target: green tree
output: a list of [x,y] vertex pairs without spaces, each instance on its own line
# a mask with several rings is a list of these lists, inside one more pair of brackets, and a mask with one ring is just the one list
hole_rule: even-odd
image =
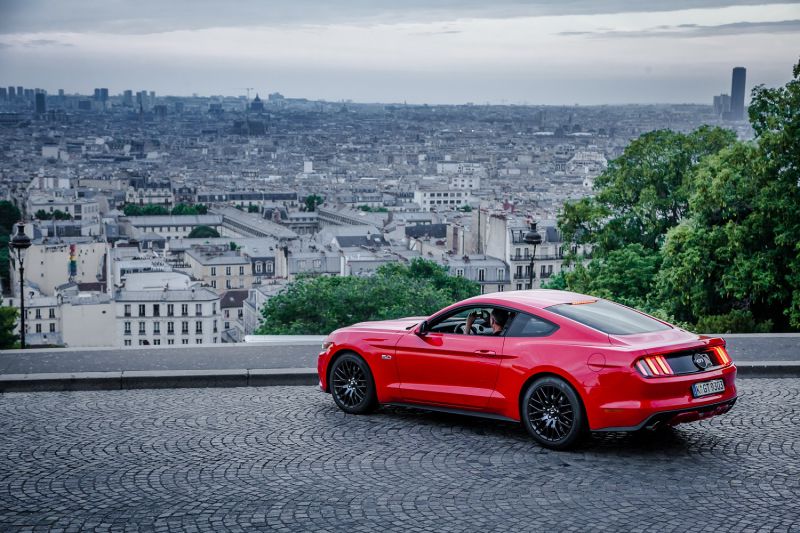
[[247,209],[248,213],[258,213],[259,211],[259,207],[256,205],[251,205],[253,204],[247,206],[249,207]]
[[34,217],[38,220],[46,221],[47,220],[51,220],[52,218],[52,214],[42,209],[38,209],[34,214]]
[[56,220],[71,220],[72,216],[67,212],[59,211],[61,210],[55,209],[52,214],[52,218]]
[[323,197],[315,194],[311,194],[304,198],[305,211],[311,212],[315,211],[317,206],[321,205],[324,201]]
[[199,214],[195,206],[182,203],[177,203],[172,209],[170,213],[172,215],[195,215]]
[[794,69],[795,79],[784,87],[776,89],[756,88],[753,92],[750,115],[756,135],[756,143],[738,143],[703,161],[696,172],[690,201],[691,219],[669,233],[664,249],[664,267],[658,278],[659,295],[679,316],[698,321],[714,316],[716,324],[728,324],[730,330],[745,326],[759,330],[772,326],[780,330],[800,328],[800,209],[800,79],[800,62]]
[[220,237],[219,233],[212,227],[203,225],[196,226],[189,234],[187,238],[216,238]]
[[302,277],[290,284],[280,293],[269,300],[262,310],[264,320],[258,334],[322,334],[353,323],[362,321],[398,318],[408,316],[426,316],[459,299],[453,296],[471,296],[480,292],[477,284],[461,278],[451,278],[445,269],[430,261],[416,260],[409,265],[391,264],[381,266],[372,277],[345,276],[341,277]]
[[631,143],[620,157],[610,163],[607,170],[595,180],[596,197],[566,203],[559,217],[559,225],[566,241],[593,244],[596,253],[601,255],[629,244],[638,243],[655,252],[659,249],[667,230],[676,225],[686,216],[692,172],[701,159],[735,143],[735,135],[732,131],[704,126],[689,134],[663,130],[646,133]]
[[123,207],[123,213],[127,216],[152,216],[169,215],[170,211],[164,206],[155,204],[140,205],[132,204],[125,204]]
[[16,347],[19,337],[16,331],[16,323],[18,315],[18,312],[16,308],[5,306],[0,306],[0,349],[10,349]]
[[14,204],[9,201],[4,200],[0,202],[0,233],[7,234],[11,233],[14,228],[14,224],[21,220],[21,214],[19,209]]

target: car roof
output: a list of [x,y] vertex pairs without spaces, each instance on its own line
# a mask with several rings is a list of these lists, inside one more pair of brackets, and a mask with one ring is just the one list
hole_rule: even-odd
[[558,304],[592,301],[598,300],[599,298],[583,294],[567,291],[544,289],[538,289],[534,290],[523,290],[504,292],[498,292],[481,295],[460,302],[473,304],[484,303],[492,305],[497,305],[526,306],[539,309]]

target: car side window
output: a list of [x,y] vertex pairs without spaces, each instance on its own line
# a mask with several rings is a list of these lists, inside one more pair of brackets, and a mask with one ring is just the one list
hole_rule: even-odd
[[550,335],[558,329],[557,325],[540,317],[520,312],[514,319],[508,330],[506,336],[511,337],[542,337]]

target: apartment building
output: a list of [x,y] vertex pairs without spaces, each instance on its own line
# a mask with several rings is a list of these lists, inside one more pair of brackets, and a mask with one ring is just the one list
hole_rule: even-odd
[[131,346],[209,344],[220,343],[221,330],[220,297],[214,291],[203,287],[194,287],[190,289],[176,290],[169,289],[155,290],[119,290],[114,294],[116,319],[117,346]]

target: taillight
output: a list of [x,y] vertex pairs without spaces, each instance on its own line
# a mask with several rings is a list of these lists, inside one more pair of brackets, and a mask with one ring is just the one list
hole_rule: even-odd
[[637,369],[643,376],[648,377],[674,375],[674,371],[673,371],[665,357],[661,355],[651,355],[642,358],[637,361],[635,365]]
[[718,364],[722,366],[726,366],[731,363],[731,359],[725,347],[726,346],[716,346],[712,348],[712,349],[717,359]]

